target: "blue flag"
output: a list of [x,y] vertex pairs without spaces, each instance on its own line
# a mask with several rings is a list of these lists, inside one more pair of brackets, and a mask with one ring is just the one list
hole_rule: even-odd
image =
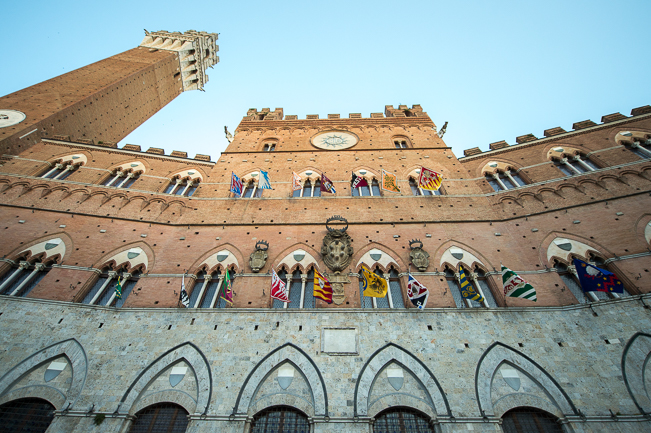
[[459,277],[461,293],[463,298],[478,302],[480,303],[484,301],[484,299],[482,295],[476,291],[472,284],[468,280],[462,267],[460,265],[459,270]]
[[576,269],[583,292],[595,291],[615,293],[623,293],[624,286],[619,279],[613,273],[577,259],[574,259],[573,263]]
[[230,191],[240,196],[242,195],[243,184],[239,177],[232,172],[232,176],[231,185]]
[[262,170],[260,170],[260,178],[258,182],[258,189],[272,189],[270,185],[270,182],[268,176],[268,172],[266,172]]

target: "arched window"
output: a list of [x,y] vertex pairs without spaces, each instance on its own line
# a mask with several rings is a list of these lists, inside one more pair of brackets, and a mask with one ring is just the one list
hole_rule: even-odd
[[198,187],[201,179],[197,178],[192,179],[187,177],[182,178],[178,177],[174,177],[170,182],[165,191],[165,193],[181,196],[185,196],[188,197],[192,196]]
[[26,297],[48,273],[51,267],[43,263],[39,259],[31,263],[27,261],[19,261],[14,267],[4,274],[0,280],[0,294],[5,295],[22,297]]
[[161,432],[170,433],[185,433],[188,423],[188,413],[182,406],[172,403],[159,403],[145,408],[137,413],[128,433],[157,433]]
[[310,433],[310,427],[307,416],[298,410],[288,406],[275,406],[264,410],[255,415],[252,422],[250,433]]
[[389,274],[383,274],[377,267],[374,273],[388,282],[388,288],[387,295],[381,298],[367,297],[363,295],[363,282],[360,274],[359,279],[360,304],[362,308],[405,308],[404,301],[402,295],[402,291],[399,280],[399,274],[395,269],[391,268]]
[[375,417],[375,421],[373,425],[373,432],[376,433],[435,433],[429,422],[429,417],[422,413],[413,409],[405,407],[393,407],[382,412]]
[[125,170],[121,167],[117,167],[103,183],[104,186],[110,186],[120,188],[128,188],[132,186],[134,182],[138,179],[141,173],[140,171],[134,171],[130,169]]
[[423,189],[418,186],[418,182],[414,177],[409,177],[409,183],[411,191],[414,196],[427,196],[442,195],[442,185],[437,191]]
[[373,178],[372,182],[371,183],[371,194],[374,196],[381,196],[381,191],[379,185],[379,183],[377,179]]
[[399,149],[403,149],[408,147],[408,139],[400,137],[398,137],[393,139],[393,141],[395,148]]
[[49,179],[64,180],[69,176],[83,164],[81,163],[77,163],[71,159],[72,160],[63,161],[55,163],[53,167],[45,172],[41,177],[44,178]]
[[[138,270],[132,273],[128,273],[125,268],[115,271],[106,268],[101,272],[100,276],[81,302],[85,304],[114,307],[119,308],[123,306],[128,296],[139,280],[140,274]],[[117,285],[119,280],[120,286],[120,297],[118,297]]]
[[45,400],[34,398],[26,398],[11,401],[0,406],[0,431],[4,432],[19,433],[45,433],[54,418],[55,407]]
[[592,171],[599,169],[596,165],[585,156],[581,154],[571,155],[567,155],[563,154],[561,158],[555,157],[551,159],[556,167],[567,176],[571,176]]
[[257,183],[255,180],[251,179],[251,180],[244,184],[243,187],[244,190],[242,194],[241,198],[257,198],[261,197],[262,193],[262,189],[257,188]]
[[505,433],[562,433],[563,431],[558,422],[558,418],[551,414],[535,408],[529,407],[518,407],[506,412],[502,417],[502,427]]
[[473,286],[474,290],[481,294],[485,301],[481,303],[473,300],[463,298],[461,293],[460,278],[460,274],[455,272],[446,266],[445,271],[445,275],[448,286],[457,307],[458,308],[468,308],[497,307],[497,305],[487,283],[485,273],[477,267],[478,272],[474,273],[470,272],[469,268],[463,265],[464,273],[469,283]]
[[274,151],[275,151],[276,146],[277,142],[275,141],[268,141],[270,142],[266,142],[263,146],[263,151],[269,151],[267,152]]
[[[357,197],[362,196],[364,197],[369,196],[380,196],[381,193],[378,181],[373,177],[365,177],[367,185],[355,187],[352,186],[352,180],[351,183],[351,192],[353,197]],[[364,172],[365,175],[367,172]]]
[[307,274],[302,274],[300,269],[296,269],[292,274],[288,274],[283,270],[277,273],[279,277],[286,284],[289,289],[289,303],[285,303],[277,299],[273,299],[273,308],[286,308],[291,309],[310,308],[314,308],[315,304],[313,293],[314,273],[313,269],[310,269]]
[[[222,298],[223,292],[226,288],[224,277],[219,269],[211,274],[208,275],[203,271],[199,273],[190,296],[190,308],[226,308],[227,302]],[[229,271],[231,287],[234,279],[234,271]]]
[[486,179],[487,181],[495,191],[499,191],[511,189],[526,185],[526,183],[519,174],[514,171],[510,170],[498,170],[494,173],[486,173]]
[[622,131],[617,134],[616,138],[616,142],[623,145],[628,149],[640,157],[646,159],[651,158],[651,134],[638,131]]
[[[291,290],[291,274],[288,275],[285,269],[282,269],[278,272],[277,272],[279,279],[285,283],[290,290]],[[272,307],[273,308],[287,308],[285,303],[277,299],[273,298]]]

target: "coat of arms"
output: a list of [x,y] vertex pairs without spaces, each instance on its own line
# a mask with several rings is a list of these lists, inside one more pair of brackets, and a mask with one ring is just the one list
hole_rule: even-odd
[[267,251],[269,247],[268,242],[261,240],[256,243],[256,249],[250,256],[250,262],[249,262],[252,272],[257,273],[265,266],[268,255]]
[[[325,263],[328,268],[333,271],[343,271],[351,262],[353,253],[353,249],[351,245],[352,239],[346,232],[348,225],[347,220],[340,216],[336,215],[326,220],[326,227],[328,232],[324,238],[321,253]],[[345,224],[345,227],[337,229],[328,225],[337,222]]]
[[424,272],[429,265],[429,254],[422,248],[423,244],[419,239],[411,240],[409,244],[411,249],[410,256],[411,262],[417,267],[419,271]]

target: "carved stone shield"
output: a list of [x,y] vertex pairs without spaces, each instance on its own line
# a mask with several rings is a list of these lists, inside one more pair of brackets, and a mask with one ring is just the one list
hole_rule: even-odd
[[345,300],[345,293],[344,284],[350,283],[350,279],[345,275],[338,272],[329,275],[330,282],[333,289],[333,302],[337,305],[341,305]]
[[521,384],[520,378],[516,369],[509,367],[502,367],[500,370],[502,376],[505,381],[510,387],[516,391],[520,390],[520,382]]
[[282,366],[278,369],[277,381],[280,387],[285,390],[290,386],[293,380],[294,376],[294,368],[290,364],[286,364]]
[[402,369],[393,367],[391,368],[387,368],[387,377],[389,382],[394,389],[398,391],[402,388],[404,381],[404,374]]
[[256,273],[260,271],[265,265],[268,257],[268,252],[261,250],[255,250],[250,256],[250,265],[252,272]]
[[171,386],[174,387],[180,383],[183,379],[187,372],[188,367],[182,366],[174,366],[176,367],[172,367],[172,370],[169,377],[169,381]]
[[[345,270],[351,262],[353,253],[353,249],[351,245],[352,239],[346,232],[348,227],[347,220],[340,216],[335,216],[328,219],[326,225],[328,232],[324,238],[321,250],[324,262],[329,269],[335,272]],[[329,227],[328,223],[333,222],[346,222],[345,228],[337,229]]]
[[45,372],[44,377],[45,382],[49,382],[58,376],[65,368],[67,366],[67,362],[57,361],[53,361],[47,368]]
[[421,248],[413,248],[410,253],[410,257],[412,264],[416,267],[422,272],[426,271],[426,270],[429,265],[429,255],[426,251]]

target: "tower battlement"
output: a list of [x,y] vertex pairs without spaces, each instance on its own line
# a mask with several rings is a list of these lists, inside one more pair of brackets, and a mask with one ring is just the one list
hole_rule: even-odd
[[139,47],[148,48],[152,51],[161,50],[177,52],[179,61],[179,71],[183,85],[183,91],[194,90],[203,90],[203,86],[207,83],[209,78],[206,72],[207,68],[213,66],[219,62],[219,57],[215,54],[219,51],[219,47],[216,43],[218,37],[217,33],[198,32],[194,30],[189,30],[183,33],[163,31],[149,32],[145,30],[146,35]]

